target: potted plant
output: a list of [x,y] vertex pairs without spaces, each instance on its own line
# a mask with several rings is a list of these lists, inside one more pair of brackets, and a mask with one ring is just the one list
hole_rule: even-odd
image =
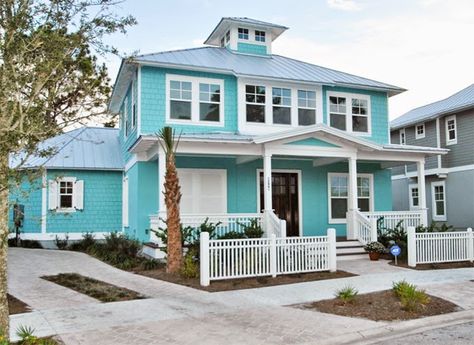
[[364,246],[364,251],[368,252],[370,260],[374,261],[378,260],[381,254],[385,253],[386,249],[382,243],[378,242],[370,242]]

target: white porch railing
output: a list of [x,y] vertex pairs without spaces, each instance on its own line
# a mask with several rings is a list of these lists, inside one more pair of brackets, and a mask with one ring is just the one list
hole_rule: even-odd
[[286,221],[278,218],[276,214],[272,211],[273,212],[264,212],[265,217],[264,228],[266,236],[269,237],[273,234],[277,237],[286,237]]
[[472,229],[470,227],[467,231],[447,232],[419,233],[415,233],[415,227],[408,227],[408,265],[415,268],[416,264],[433,263],[455,262],[462,261],[474,261],[474,238]]
[[366,215],[356,209],[354,212],[348,212],[349,217],[354,217],[352,223],[355,228],[354,235],[356,239],[364,245],[368,243],[373,241],[377,241],[377,230],[376,225],[373,220],[371,221]]
[[209,240],[209,234],[205,232],[200,233],[200,275],[201,285],[208,286],[211,280],[229,279],[262,276],[275,276],[279,274],[285,274],[320,271],[336,271],[336,242],[335,229],[328,229],[328,236],[284,238],[277,238],[272,234],[270,238],[250,239]]
[[366,212],[362,212],[366,217],[370,219],[374,219],[378,222],[380,222],[380,226],[382,229],[394,229],[399,222],[403,220],[402,225],[406,230],[410,226],[416,227],[426,223],[425,216],[426,210],[416,210],[414,211],[388,211]]

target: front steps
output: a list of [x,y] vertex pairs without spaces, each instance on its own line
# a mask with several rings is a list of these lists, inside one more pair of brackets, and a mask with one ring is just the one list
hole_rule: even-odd
[[336,256],[338,261],[347,260],[366,259],[368,254],[365,251],[362,244],[356,240],[346,240],[342,241],[336,241]]

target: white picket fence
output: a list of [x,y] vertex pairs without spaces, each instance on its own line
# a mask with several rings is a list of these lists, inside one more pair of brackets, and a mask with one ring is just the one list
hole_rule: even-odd
[[263,276],[275,276],[281,274],[286,274],[321,271],[336,271],[336,234],[335,229],[328,229],[327,236],[279,238],[272,234],[269,238],[249,239],[209,240],[209,234],[203,231],[200,236],[200,275],[201,285],[208,286],[211,280],[216,280]]
[[454,262],[467,261],[474,262],[474,241],[473,232],[471,228],[466,231],[426,233],[415,233],[415,227],[408,227],[408,265],[415,268],[417,264]]

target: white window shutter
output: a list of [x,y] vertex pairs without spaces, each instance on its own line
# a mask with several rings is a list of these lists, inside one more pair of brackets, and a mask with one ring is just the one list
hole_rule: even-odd
[[76,210],[83,210],[84,206],[84,181],[82,180],[77,180],[74,184],[74,189],[73,193],[74,203],[73,205]]
[[48,191],[49,189],[48,198],[48,209],[51,210],[56,210],[58,207],[58,184],[56,180],[49,180],[48,183]]

